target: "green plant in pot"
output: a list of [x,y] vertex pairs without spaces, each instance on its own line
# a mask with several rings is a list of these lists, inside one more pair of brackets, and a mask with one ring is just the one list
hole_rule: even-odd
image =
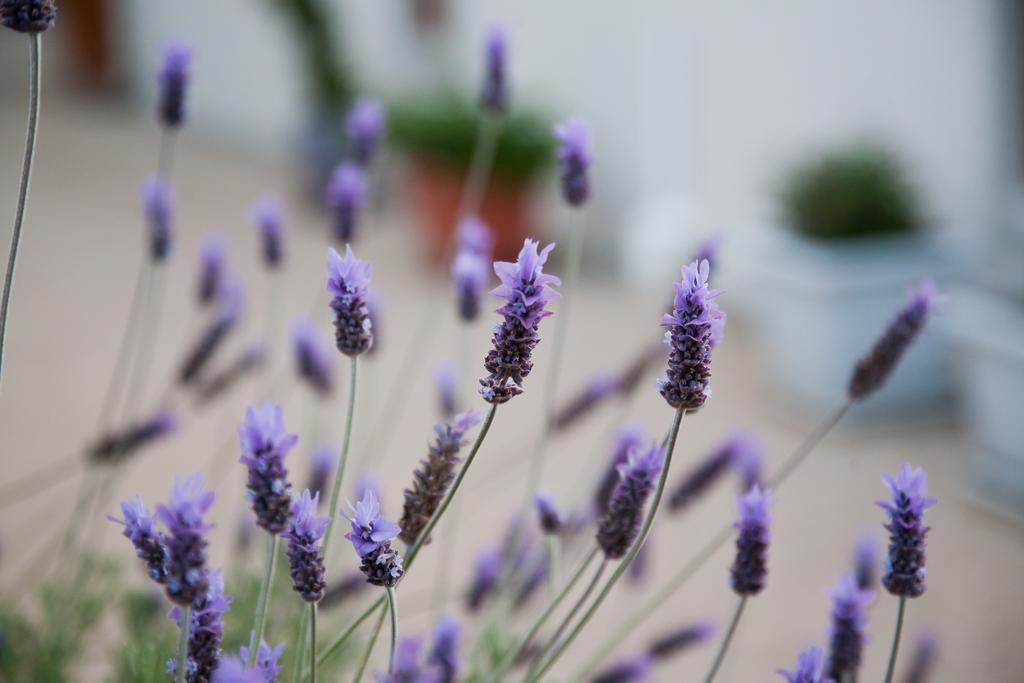
[[[465,95],[453,92],[443,92],[398,101],[390,107],[390,139],[394,146],[406,154],[410,162],[407,195],[424,236],[426,256],[433,264],[440,261],[455,225],[463,182],[470,164],[479,129],[480,111],[476,101]],[[482,202],[481,216],[495,232],[496,257],[513,258],[529,230],[530,191],[534,182],[547,171],[554,159],[554,143],[551,131],[552,119],[540,111],[524,108],[510,111],[504,118],[495,150],[490,181]]]

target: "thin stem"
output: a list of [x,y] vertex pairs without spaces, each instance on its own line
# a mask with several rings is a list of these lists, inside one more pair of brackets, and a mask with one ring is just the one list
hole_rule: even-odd
[[131,417],[130,412],[137,408],[142,404],[147,384],[153,349],[155,345],[154,340],[159,338],[160,321],[162,316],[163,296],[163,267],[153,264],[152,286],[147,288],[146,302],[143,308],[142,325],[142,335],[134,366],[130,374],[131,379],[126,396],[126,401],[122,415]]
[[275,571],[279,538],[277,534],[269,534],[267,542],[267,552],[264,576],[259,592],[252,634],[250,638],[247,666],[252,667],[256,660],[258,648],[263,638],[267,613],[267,609]]
[[27,131],[12,239],[0,306],[0,382],[2,382],[4,353],[8,315],[17,258],[24,223],[37,135],[40,101],[41,65],[41,33],[35,32],[29,35],[29,103]]
[[175,679],[176,683],[185,683],[186,679],[190,619],[191,617],[191,606],[185,606],[181,611],[181,622],[175,670]]
[[[601,642],[585,665],[573,675],[573,680],[585,679],[592,675],[609,654],[645,619],[661,606],[695,574],[721,548],[735,535],[731,524],[726,524],[687,562],[679,567],[678,571],[660,588],[655,592],[615,628],[608,638]],[[807,436],[768,479],[768,485],[777,490],[839,422],[852,405],[847,402],[834,411],[828,414],[813,432]]]
[[711,668],[708,673],[705,679],[705,683],[712,683],[724,659],[726,653],[735,633],[739,621],[747,601],[747,596],[742,596],[738,604],[731,621],[728,629],[722,641]]
[[397,639],[397,605],[395,591],[393,587],[387,587],[386,592],[388,603],[388,609],[390,617],[390,640],[388,674],[392,674],[394,670],[396,645]]
[[352,683],[359,683],[363,676],[374,647],[378,638],[384,622],[386,610],[382,608],[379,613],[380,615],[376,623],[373,631],[361,658],[359,666],[352,680]]
[[309,679],[310,683],[316,683],[316,649],[317,631],[316,627],[317,615],[317,603],[309,603],[309,662],[310,670]]
[[353,623],[325,648],[324,647],[318,657],[317,664],[322,666],[331,655],[341,648],[341,647],[366,619],[370,617],[378,608],[382,606],[386,596],[381,596],[356,619]]
[[577,227],[569,230],[568,263],[566,277],[563,283],[555,321],[550,364],[547,369],[545,390],[541,397],[543,423],[530,459],[530,465],[524,500],[524,508],[541,483],[544,460],[554,425],[553,415],[556,398],[558,392],[569,321],[570,305],[573,293],[579,280],[586,223],[582,220]]
[[492,404],[478,433],[477,437],[456,478],[441,504],[431,517],[427,524],[411,547],[407,550],[405,560],[406,572],[410,568],[418,553],[432,533],[434,529],[460,488],[461,484],[473,462],[493,422],[497,408],[497,404]]
[[309,631],[311,624],[310,620],[304,619],[300,619],[299,632],[296,642],[295,662],[293,672],[292,680],[298,683],[302,680],[302,676],[305,671],[304,667],[315,662],[315,660],[306,661],[306,656],[307,642],[309,638]]
[[548,568],[548,586],[549,596],[553,596],[557,590],[558,580],[558,568],[559,538],[557,534],[547,534]]
[[330,520],[324,537],[322,553],[326,561],[328,557],[328,551],[331,540],[334,523],[338,516],[339,501],[350,447],[356,402],[356,396],[358,372],[358,356],[350,356],[350,377],[345,428],[342,446],[334,478],[328,511]]
[[[487,188],[491,168],[503,121],[500,113],[485,111],[480,118],[477,137],[473,155],[458,207],[458,218],[477,213]],[[451,239],[445,251],[450,251]]]
[[97,433],[110,426],[121,400],[124,383],[128,377],[127,371],[134,356],[136,332],[139,328],[138,323],[142,314],[151,284],[153,267],[150,259],[140,258],[128,316],[123,328],[113,371],[105,391],[97,424]]
[[542,677],[569,647],[596,612],[638,553],[650,532],[664,491],[674,452],[680,426],[684,412],[682,408],[676,411],[670,429],[665,459],[655,492],[639,534],[627,553],[617,567],[587,611],[562,643],[555,651],[537,674],[531,681],[539,681]]
[[898,650],[903,624],[905,612],[906,600],[906,596],[900,596],[898,608],[896,625],[884,683],[891,683],[894,675],[897,658]]

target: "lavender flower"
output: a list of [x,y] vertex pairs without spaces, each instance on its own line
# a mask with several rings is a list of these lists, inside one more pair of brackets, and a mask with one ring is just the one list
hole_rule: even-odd
[[377,683],[438,683],[439,675],[435,670],[423,667],[420,662],[420,655],[423,643],[421,638],[408,637],[400,640],[396,650],[393,670],[388,675],[377,675]]
[[631,658],[617,661],[591,679],[591,683],[629,683],[644,680],[650,675],[653,664],[650,655],[643,654]]
[[[187,654],[188,658],[186,676],[187,683],[209,683],[213,677],[221,655],[221,644],[223,637],[223,614],[230,610],[232,598],[224,593],[223,575],[220,569],[208,573],[208,590],[194,604],[190,616]],[[181,628],[182,610],[177,607],[171,610],[169,616]],[[173,674],[176,662],[172,659],[168,661],[168,672]]]
[[513,609],[520,609],[526,606],[531,598],[545,583],[549,577],[551,564],[551,554],[545,547],[542,551],[529,553],[528,559],[516,563],[523,566],[515,567],[525,575],[517,581],[519,588],[512,602]]
[[[278,675],[283,668],[278,662],[286,646],[283,642],[274,648],[270,648],[267,643],[261,640],[253,669],[260,674],[262,683],[278,683]],[[242,661],[248,661],[249,650],[248,646],[242,646],[238,652]]]
[[936,503],[936,499],[927,496],[927,473],[922,469],[903,463],[896,478],[884,474],[883,481],[891,493],[891,501],[877,501],[876,504],[887,512],[890,522],[884,526],[890,532],[890,542],[882,579],[883,586],[893,595],[913,598],[922,595],[926,591],[925,576],[925,541],[929,528],[923,522],[923,516],[926,509]]
[[443,419],[449,420],[455,415],[457,408],[458,377],[459,373],[457,364],[451,361],[446,361],[437,366],[434,373],[434,378],[439,400],[440,413]]
[[201,475],[197,474],[174,483],[168,503],[157,508],[157,516],[169,532],[166,538],[167,555],[165,584],[167,597],[176,604],[187,607],[191,606],[199,596],[205,595],[209,587],[206,559],[207,536],[212,526],[205,523],[204,516],[214,503],[214,492],[204,491]]
[[249,346],[241,351],[228,365],[202,382],[198,388],[199,397],[205,402],[209,401],[228,390],[248,374],[262,366],[266,359],[266,351],[263,345],[258,343]]
[[456,475],[456,468],[460,461],[458,454],[465,441],[465,434],[482,419],[482,414],[477,410],[469,410],[456,416],[452,423],[434,425],[435,439],[429,448],[428,457],[420,462],[420,466],[414,473],[413,487],[404,491],[405,502],[400,522],[401,530],[400,538],[409,545],[415,543],[444,498]]
[[334,465],[335,455],[338,451],[336,447],[330,444],[324,444],[315,449],[310,457],[312,465],[310,470],[309,483],[307,487],[315,496],[326,495],[327,487]]
[[826,670],[829,677],[839,681],[847,679],[855,680],[861,663],[863,649],[866,638],[864,632],[867,620],[866,608],[874,596],[871,590],[861,590],[852,574],[843,574],[836,588],[832,592],[833,602],[829,638],[830,643],[828,660]]
[[863,590],[874,587],[878,579],[877,575],[878,559],[878,543],[874,533],[866,532],[859,537],[855,546],[853,561],[854,574],[858,587]]
[[823,669],[823,654],[820,648],[812,645],[799,654],[796,667],[792,672],[781,669],[776,671],[790,683],[837,683],[832,679],[824,676]]
[[329,179],[325,193],[325,200],[332,217],[332,230],[335,238],[341,242],[348,242],[353,239],[357,231],[359,212],[366,200],[367,189],[363,171],[355,163],[343,162],[334,168]]
[[352,155],[358,165],[365,168],[371,164],[379,142],[384,132],[387,122],[387,115],[381,104],[375,100],[368,98],[359,98],[355,102],[346,116],[346,131],[351,147]]
[[198,292],[198,300],[201,305],[207,305],[213,302],[217,293],[222,285],[226,264],[227,244],[222,235],[209,235],[203,241],[200,251],[200,274]]
[[471,612],[476,612],[482,607],[484,603],[494,592],[502,573],[502,554],[500,550],[491,548],[480,553],[476,559],[474,575],[471,585],[466,597],[466,607]]
[[862,401],[880,388],[886,381],[906,351],[923,329],[932,313],[936,309],[939,298],[931,281],[924,281],[917,290],[910,293],[909,301],[890,323],[873,347],[856,365],[848,386],[848,394],[851,401]]
[[737,548],[736,558],[731,570],[731,584],[734,591],[741,596],[755,595],[763,589],[767,572],[766,558],[770,535],[769,528],[770,520],[769,507],[774,501],[769,491],[762,491],[758,485],[754,485],[748,493],[737,498],[739,517],[734,526],[739,532],[736,544]]
[[695,646],[708,641],[715,633],[715,625],[709,622],[703,622],[690,625],[678,629],[654,641],[648,649],[648,653],[653,660],[662,660],[674,656]]
[[145,181],[141,192],[142,198],[143,212],[150,231],[150,254],[153,262],[162,262],[166,260],[169,254],[171,246],[171,233],[173,217],[173,206],[174,198],[171,183],[159,176],[153,176]]
[[179,41],[173,41],[165,47],[163,64],[158,75],[160,90],[158,109],[158,118],[163,125],[170,129],[177,128],[185,119],[185,94],[189,78],[189,71],[193,56],[191,47],[186,43]]
[[502,283],[490,293],[506,302],[496,311],[504,316],[503,322],[495,327],[492,339],[493,349],[488,352],[484,364],[490,375],[480,381],[480,393],[486,401],[495,404],[504,403],[522,392],[523,381],[532,369],[532,351],[539,341],[538,327],[541,320],[553,314],[546,309],[547,304],[560,297],[550,286],[561,284],[556,276],[543,273],[543,266],[554,245],[549,245],[538,253],[538,242],[527,239],[515,263],[496,262],[493,269]]
[[327,589],[324,596],[318,605],[321,609],[335,606],[358,594],[369,586],[364,575],[361,571],[355,571],[338,581],[333,582]]
[[457,253],[452,265],[452,276],[458,307],[459,317],[466,322],[471,322],[477,318],[480,311],[482,294],[488,278],[488,263],[485,258],[473,252],[466,250],[462,250]]
[[587,414],[606,399],[616,394],[620,388],[619,378],[604,372],[599,372],[592,377],[578,395],[568,401],[561,409],[557,411],[552,421],[552,426],[555,431],[565,429]]
[[135,549],[137,557],[145,563],[148,576],[158,584],[165,584],[167,577],[167,566],[168,558],[167,537],[157,528],[155,519],[138,495],[134,501],[124,501],[120,503],[123,519],[107,515],[107,519],[124,526],[123,535],[130,540]]
[[352,252],[350,246],[346,245],[346,252],[343,258],[332,248],[328,248],[328,270],[327,289],[334,297],[331,303],[335,323],[337,348],[343,355],[354,356],[366,352],[373,344],[373,330],[367,307],[367,292],[372,270],[372,264],[357,259]]
[[669,498],[669,508],[673,511],[678,511],[686,507],[709,489],[727,470],[732,461],[732,441],[726,441],[688,473],[682,482]]
[[201,374],[229,334],[236,326],[243,311],[245,299],[243,286],[239,281],[232,279],[225,279],[218,294],[219,310],[215,318],[202,332],[199,338],[186,357],[179,371],[178,377],[180,384],[189,384],[195,381]]
[[666,452],[652,441],[646,449],[635,448],[629,453],[626,463],[618,467],[620,479],[612,493],[607,511],[600,523],[597,534],[597,540],[607,559],[617,559],[624,556],[637,537],[640,530],[645,506],[663,466]]
[[53,0],[0,0],[0,23],[5,27],[21,33],[42,33],[54,25],[56,18],[56,6]]
[[251,220],[260,232],[263,258],[264,263],[268,269],[275,269],[281,266],[284,256],[283,240],[284,236],[284,210],[283,205],[277,197],[265,196],[258,200],[251,211]]
[[351,524],[351,532],[345,535],[352,543],[361,560],[361,569],[370,584],[385,587],[394,587],[403,575],[402,559],[398,552],[391,548],[391,541],[402,531],[399,526],[383,518],[380,512],[380,505],[376,496],[371,489],[354,507],[349,505],[354,515],[348,518]]
[[595,491],[593,502],[595,510],[598,516],[606,514],[614,491],[620,480],[619,467],[625,464],[631,451],[640,448],[646,438],[642,429],[636,425],[627,425],[616,431],[614,446],[605,471]]
[[763,485],[763,470],[765,446],[759,437],[753,433],[740,430],[734,433],[730,442],[732,452],[731,465],[740,477],[740,492],[749,491],[753,485]]
[[247,495],[258,525],[271,534],[279,534],[287,528],[291,507],[290,485],[283,459],[299,440],[296,435],[287,433],[281,407],[267,402],[258,408],[248,407],[244,422],[238,429],[242,455],[238,461],[248,466]]
[[590,186],[588,174],[588,168],[592,160],[591,135],[589,126],[581,119],[572,118],[554,126],[554,134],[558,142],[558,158],[561,176],[562,192],[564,200],[572,206],[577,207],[585,203],[590,195]]
[[492,26],[487,33],[485,44],[485,76],[481,96],[481,105],[486,109],[498,112],[504,111],[508,104],[508,88],[506,71],[508,46],[507,35],[503,28],[499,26]]
[[903,683],[925,683],[931,678],[931,674],[935,664],[937,645],[937,641],[934,634],[927,633],[920,636],[916,643],[911,663],[903,679]]
[[433,632],[433,640],[427,656],[427,664],[432,667],[437,673],[436,683],[455,683],[461,670],[462,660],[458,651],[461,638],[461,631],[459,623],[454,617],[443,615],[438,619]]
[[669,328],[665,336],[665,341],[670,347],[667,376],[657,382],[658,389],[671,407],[692,412],[702,407],[709,393],[711,351],[724,323],[725,317],[714,300],[722,292],[708,289],[709,262],[705,261],[695,262],[682,269],[682,280],[674,285],[676,290],[672,313],[664,316],[660,324]]
[[212,683],[265,683],[264,677],[260,671],[256,669],[246,669],[243,660],[236,656],[222,657],[212,677]]
[[326,346],[322,344],[314,324],[311,320],[304,319],[297,322],[293,328],[293,346],[296,365],[299,376],[304,380],[322,397],[328,396],[331,392],[333,386],[332,371],[332,363],[333,359]]
[[540,492],[534,495],[534,504],[537,510],[541,529],[547,534],[557,534],[561,530],[562,522],[561,516],[555,505],[553,498],[548,493]]
[[460,219],[456,229],[456,244],[458,252],[466,251],[480,256],[490,262],[494,247],[494,237],[490,228],[476,215],[467,215]]
[[319,501],[319,494],[311,495],[308,489],[292,502],[290,528],[283,536],[289,540],[287,551],[290,563],[290,573],[293,583],[293,588],[307,602],[317,602],[323,598],[326,587],[324,561],[320,551],[320,540],[323,536],[329,521],[329,517],[320,517],[316,514]]
[[131,425],[122,431],[105,435],[89,450],[88,456],[91,461],[99,463],[110,464],[124,461],[134,453],[149,444],[177,431],[178,421],[174,414],[166,411],[161,411],[151,417]]

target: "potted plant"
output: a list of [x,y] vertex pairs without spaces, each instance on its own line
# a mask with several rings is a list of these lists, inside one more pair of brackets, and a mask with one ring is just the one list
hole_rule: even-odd
[[[451,92],[443,92],[397,102],[390,107],[390,142],[409,159],[406,193],[421,233],[425,256],[432,264],[441,261],[457,220],[458,205],[478,134],[480,109],[470,97]],[[530,194],[534,182],[552,165],[554,148],[550,119],[536,110],[512,110],[505,116],[496,146],[489,183],[481,205],[481,217],[495,233],[495,257],[512,260],[530,231]]]
[[[775,382],[807,402],[835,402],[847,384],[850,365],[869,348],[875,337],[902,302],[907,290],[926,278],[943,281],[951,271],[945,257],[929,236],[920,196],[897,155],[879,144],[860,143],[826,152],[797,166],[785,179],[777,196],[782,227],[759,234],[748,268],[758,298],[749,306],[765,365]],[[942,371],[944,357],[940,335],[929,334],[874,401],[858,414],[889,415],[927,412],[947,405],[948,373]]]

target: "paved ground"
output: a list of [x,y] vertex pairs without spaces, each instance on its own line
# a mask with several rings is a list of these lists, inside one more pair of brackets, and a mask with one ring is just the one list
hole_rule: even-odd
[[[882,514],[872,502],[885,494],[878,476],[907,460],[927,467],[939,504],[930,515],[929,592],[909,607],[907,634],[935,631],[942,645],[939,681],[1015,681],[1024,665],[1019,632],[1024,605],[1024,536],[1020,528],[967,502],[966,443],[956,426],[920,424],[881,428],[858,427],[855,414],[778,493],[768,589],[750,604],[721,680],[772,680],[775,667],[789,665],[804,644],[823,641],[829,607],[828,589],[848,563],[853,540],[864,528],[881,533]],[[94,430],[100,396],[113,363],[144,233],[138,217],[137,191],[156,154],[155,130],[114,105],[52,103],[46,110],[9,341],[10,358],[0,399],[0,480],[5,481],[74,453]],[[467,347],[479,359],[487,343],[489,319],[460,339],[447,304],[415,261],[409,221],[397,207],[372,217],[357,250],[376,264],[374,279],[385,304],[380,353],[364,365],[353,460],[381,481],[389,511],[397,509],[412,466],[424,452],[435,408],[430,376],[437,362]],[[144,407],[156,402],[182,346],[198,326],[191,301],[198,239],[205,230],[221,230],[231,239],[233,264],[250,283],[250,335],[264,329],[265,289],[246,207],[265,189],[280,189],[290,204],[289,266],[283,281],[284,323],[315,303],[323,278],[323,219],[303,205],[280,161],[247,158],[186,136],[176,158],[180,217],[174,260],[162,277],[166,303],[153,347],[154,373]],[[770,462],[778,462],[828,409],[797,411],[759,378],[740,321],[732,326],[715,360],[714,396],[704,411],[685,421],[678,451],[676,475],[737,425],[757,430],[768,444]],[[458,548],[445,550],[443,565],[460,585],[479,547],[494,541],[522,493],[526,460],[539,418],[548,347],[543,343],[526,394],[502,409],[465,491]],[[247,386],[213,411],[187,410],[182,434],[139,459],[118,483],[118,497],[139,493],[151,501],[164,497],[172,477],[207,467],[215,456],[226,464],[219,490],[214,558],[224,560],[242,501],[242,468],[234,463],[233,426],[256,389]],[[655,334],[661,297],[646,299],[612,284],[591,281],[577,293],[562,386],[571,387],[595,369],[619,366]],[[620,589],[567,664],[592,651],[604,634],[732,515],[731,491],[721,490],[682,518],[660,518],[654,539],[651,574],[642,585]],[[63,524],[73,501],[76,477],[47,495],[0,511],[4,556],[0,583],[4,591],[21,590],[11,583],[43,536]],[[722,552],[619,647],[623,654],[663,629],[703,617],[725,622],[735,602],[726,585],[731,552]],[[611,407],[553,446],[543,482],[561,502],[585,498],[607,452],[609,421],[619,413]],[[291,466],[302,471],[310,442],[341,435],[342,393],[329,405],[318,406],[305,390],[273,390],[274,397],[287,403],[288,423],[305,438]],[[0,109],[0,216],[12,215],[22,112],[10,102]],[[880,679],[895,614],[895,600],[883,595],[871,609],[864,681]],[[630,415],[657,436],[668,426],[671,414],[647,379]],[[712,652],[707,648],[656,672],[657,681],[693,680],[708,667]],[[420,578],[411,577],[408,603],[423,603],[438,549],[427,549]],[[120,554],[126,551],[114,528],[103,525],[97,542]],[[434,306],[437,329],[419,337],[419,311]],[[426,627],[422,616],[403,620],[410,632]],[[408,369],[399,365],[411,343],[418,349]],[[288,333],[278,325],[278,350]]]

